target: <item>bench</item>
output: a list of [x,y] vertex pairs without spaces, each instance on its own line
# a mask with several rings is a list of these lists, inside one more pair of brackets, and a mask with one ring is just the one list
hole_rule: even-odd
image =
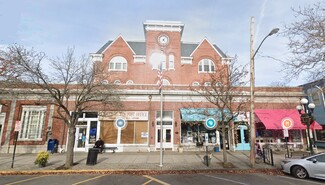
[[114,154],[116,152],[114,151],[119,149],[116,147],[104,147],[104,151],[108,150],[112,150]]

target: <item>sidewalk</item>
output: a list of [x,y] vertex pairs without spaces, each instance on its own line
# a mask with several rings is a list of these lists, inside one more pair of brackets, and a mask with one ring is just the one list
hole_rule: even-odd
[[[160,152],[141,152],[137,153],[133,152],[113,153],[108,153],[98,154],[97,164],[93,165],[86,165],[88,152],[76,152],[74,155],[74,161],[76,164],[69,171],[79,172],[104,170],[113,171],[138,171],[142,170],[147,171],[156,170],[160,171],[171,170],[175,171],[176,170],[246,170],[250,169],[249,151],[240,151],[232,152],[228,151],[228,162],[232,163],[234,167],[228,168],[223,168],[222,163],[223,159],[222,152],[213,152],[211,162],[209,166],[206,166],[203,159],[205,152],[185,152],[181,153],[169,151],[163,151],[163,166],[159,167],[160,161]],[[30,173],[44,171],[58,171],[58,169],[64,165],[66,154],[53,153],[55,154],[50,154],[49,164],[45,167],[41,168],[34,164],[35,159],[37,154],[16,154],[13,168],[11,168],[12,162],[12,154],[0,154],[0,174],[13,173],[13,172],[22,173],[27,170]],[[280,168],[280,163],[284,158],[284,153],[274,154],[274,166],[269,165],[262,163],[256,164],[255,169],[261,170],[270,169],[275,169]]]

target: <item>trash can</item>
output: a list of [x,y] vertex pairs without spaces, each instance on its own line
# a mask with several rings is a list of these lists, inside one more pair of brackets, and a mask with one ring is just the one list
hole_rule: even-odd
[[49,139],[47,149],[47,151],[51,151],[52,154],[55,153],[59,152],[58,151],[58,140],[56,139]]
[[52,151],[54,147],[54,143],[53,139],[50,139],[48,140],[47,151]]
[[97,164],[97,158],[99,151],[99,149],[95,148],[89,148],[88,153],[87,160],[86,164],[89,165],[93,165]]
[[219,152],[220,150],[218,146],[214,147],[214,152]]

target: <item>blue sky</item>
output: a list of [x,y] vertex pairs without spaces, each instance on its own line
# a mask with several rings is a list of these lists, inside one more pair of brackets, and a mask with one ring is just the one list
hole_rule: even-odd
[[[109,40],[113,40],[121,34],[126,40],[135,41],[144,41],[143,22],[151,20],[180,21],[185,24],[182,41],[187,42],[199,42],[206,38],[212,43],[216,44],[229,56],[237,55],[240,64],[249,64],[250,26],[251,16],[255,17],[255,50],[263,38],[275,27],[281,28],[293,21],[293,13],[291,8],[304,7],[320,0],[189,0],[76,0],[0,0],[0,47],[4,47],[10,44],[16,43],[31,47],[38,51],[44,52],[50,57],[60,56],[65,53],[68,47],[74,47],[78,54],[85,54],[94,53]],[[266,40],[255,58],[256,86],[267,86],[274,82],[283,80],[282,64],[276,60],[270,59],[268,56],[284,61],[290,57],[287,47],[287,39],[278,34]],[[288,83],[292,87],[306,82],[301,78]]]

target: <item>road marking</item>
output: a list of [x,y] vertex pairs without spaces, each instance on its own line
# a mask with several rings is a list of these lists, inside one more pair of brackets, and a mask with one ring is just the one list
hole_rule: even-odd
[[154,180],[150,180],[148,181],[141,185],[146,185],[153,181]]
[[10,185],[17,184],[28,181],[36,179],[47,176],[49,175],[44,175],[42,176],[38,176],[26,179],[14,182],[6,184],[6,185]]
[[72,184],[72,185],[76,185],[84,183],[92,180],[100,178],[104,176],[106,176],[106,174],[98,176],[97,176],[93,178],[92,178],[82,181]]
[[312,183],[322,185],[325,183],[320,183],[312,181],[305,179],[301,179],[285,176],[276,176],[279,177],[286,178],[287,179],[299,181],[308,183]]
[[231,182],[244,185],[248,185],[248,184],[237,181],[232,180],[228,179],[215,176],[209,175],[203,175],[205,176],[218,179]]
[[[144,175],[142,176],[151,180],[161,184],[164,185],[171,185],[169,184],[157,179],[147,175]],[[144,185],[148,183],[147,181],[146,183],[142,184]]]

